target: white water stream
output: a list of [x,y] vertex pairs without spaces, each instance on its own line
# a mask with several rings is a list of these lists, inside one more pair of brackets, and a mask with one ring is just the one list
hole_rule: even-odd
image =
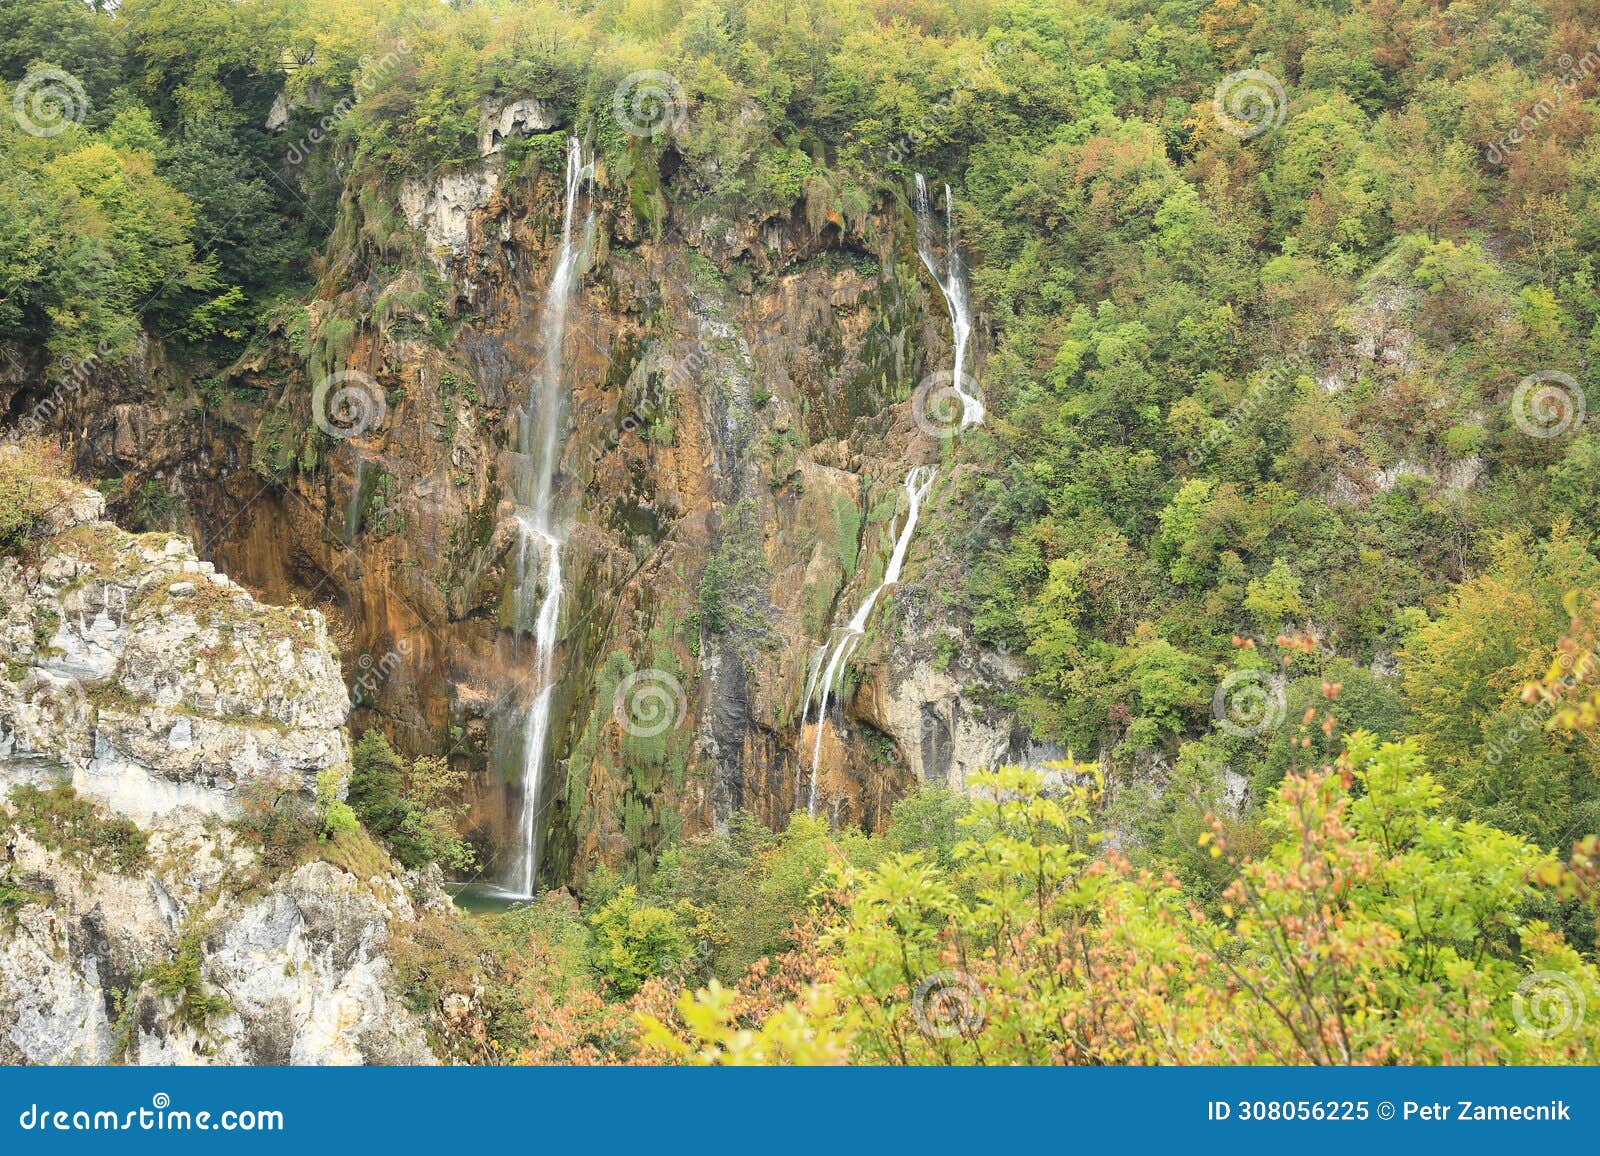
[[[885,588],[897,583],[920,513],[921,504],[937,475],[934,467],[918,466],[909,471],[903,485],[908,504],[906,520],[900,531],[882,581],[868,595],[845,626],[817,650],[802,701],[802,732],[813,700],[817,705],[807,802],[808,815],[817,814],[817,792],[822,742],[829,702],[842,678],[843,669],[864,638],[867,619]],[[950,317],[954,350],[951,388],[962,402],[962,428],[984,422],[985,409],[981,398],[967,390],[965,363],[972,330],[970,299],[957,243],[951,190],[945,185],[945,243],[942,263],[937,250],[931,204],[923,174],[916,174],[913,210],[915,212],[918,255],[941,290]]]
[[915,193],[913,208],[917,223],[917,243],[919,255],[928,271],[940,288],[950,316],[954,349],[952,377],[952,388],[962,401],[962,427],[984,423],[985,408],[981,398],[967,391],[968,380],[964,370],[972,329],[970,300],[955,231],[953,198],[949,186],[945,184],[945,250],[942,273],[936,248],[932,210],[924,177],[920,172],[915,177]]
[[580,237],[573,237],[576,203],[595,166],[575,137],[568,142],[561,241],[541,313],[542,370],[519,417],[518,452],[513,488],[520,536],[518,581],[514,596],[515,630],[519,638],[531,625],[534,638],[533,683],[537,692],[522,721],[522,789],[518,854],[506,878],[506,887],[522,897],[533,895],[539,859],[539,799],[547,758],[554,679],[553,667],[563,589],[561,563],[562,532],[554,512],[553,483],[559,456],[563,422],[562,353],[569,304],[592,239],[594,215],[591,207]]
[[916,466],[909,471],[903,486],[908,502],[907,518],[896,539],[894,548],[882,579],[861,604],[847,624],[837,634],[831,645],[819,649],[817,669],[805,703],[815,694],[818,702],[812,762],[807,799],[807,814],[816,815],[818,774],[823,736],[830,697],[842,674],[844,665],[860,644],[871,612],[883,591],[897,582],[919,518],[921,504],[937,474],[932,466]]

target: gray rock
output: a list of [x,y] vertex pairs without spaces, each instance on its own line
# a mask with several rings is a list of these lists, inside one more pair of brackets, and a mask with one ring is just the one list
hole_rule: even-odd
[[[349,699],[320,613],[263,605],[196,557],[188,541],[173,538],[156,547],[101,520],[105,504],[92,490],[63,501],[34,563],[0,559],[0,642],[13,659],[0,669],[0,799],[19,783],[47,786],[62,783],[148,831],[147,868],[133,877],[97,870],[39,842],[0,806],[0,877],[40,898],[0,917],[0,1063],[432,1063],[424,1031],[397,993],[387,951],[391,924],[450,909],[436,871],[402,877],[394,864],[366,880],[318,860],[273,880],[223,820],[238,814],[240,789],[255,781],[309,792],[325,771],[347,779]],[[198,951],[198,994],[217,998],[202,1015],[148,981],[150,969]]]
[[[324,621],[316,611],[262,605],[226,577],[200,565],[189,542],[173,537],[155,548],[99,519],[104,502],[89,490],[59,518],[59,529],[80,528],[70,539],[55,538],[42,546],[39,562],[25,569],[17,559],[0,560],[0,642],[22,659],[0,672],[0,785],[70,781],[81,792],[140,822],[182,805],[223,816],[236,812],[239,787],[252,780],[312,788],[319,773],[348,763],[348,742],[343,726],[350,705]],[[36,645],[45,629],[50,641]]]

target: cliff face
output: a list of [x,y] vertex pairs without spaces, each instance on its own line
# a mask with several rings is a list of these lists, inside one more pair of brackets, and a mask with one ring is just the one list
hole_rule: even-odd
[[[546,878],[579,880],[596,863],[650,857],[663,840],[749,809],[774,826],[809,799],[814,750],[819,750],[818,811],[869,826],[917,779],[954,784],[1026,743],[997,704],[1012,661],[973,646],[962,609],[971,476],[954,447],[913,414],[916,385],[951,364],[950,329],[938,289],[919,268],[910,209],[891,203],[843,213],[819,193],[774,216],[710,206],[673,153],[638,148],[628,173],[599,172],[577,207],[595,218],[588,263],[570,310],[562,363],[569,399],[556,499],[569,528],[543,823],[549,826]],[[123,500],[152,479],[186,508],[204,555],[272,598],[323,605],[348,632],[345,675],[357,687],[357,724],[379,723],[410,749],[448,752],[479,770],[474,819],[492,858],[515,814],[516,739],[503,720],[529,696],[529,649],[508,631],[520,538],[510,500],[515,418],[544,355],[538,321],[561,225],[563,135],[538,118],[488,116],[482,162],[429,183],[349,188],[317,298],[304,313],[280,318],[250,352],[200,394],[150,350],[135,366],[107,367],[56,416],[87,472],[124,475]],[[902,482],[914,465],[939,466],[899,584],[879,600],[820,739],[802,701],[820,648],[880,580],[905,510]],[[340,399],[329,423],[327,376]]]
[[254,869],[250,853],[234,845],[223,827],[195,822],[191,811],[155,820],[148,831],[149,866],[135,876],[93,868],[14,829],[6,842],[8,882],[37,896],[10,915],[11,927],[0,925],[0,1063],[72,1064],[425,1064],[434,1062],[421,1026],[395,992],[386,949],[391,923],[418,919],[418,906],[394,877],[359,878],[324,861],[311,862],[256,893],[241,883]]
[[66,495],[55,516],[55,533],[38,562],[0,559],[0,630],[9,658],[0,694],[0,782],[70,783],[78,793],[143,822],[182,805],[213,814],[232,814],[240,785],[253,780],[282,779],[288,789],[312,788],[319,772],[349,762],[343,723],[350,705],[320,613],[265,605],[195,554],[189,542],[166,533],[133,536],[102,519],[104,500],[92,489]]
[[403,880],[383,861],[357,874],[322,861],[269,869],[260,852],[230,826],[251,790],[300,798],[322,778],[325,794],[348,770],[347,693],[320,613],[265,605],[196,556],[188,541],[165,533],[134,536],[101,519],[104,501],[96,491],[65,485],[34,557],[0,559],[0,633],[8,660],[0,677],[0,796],[0,937],[0,1063],[308,1063],[431,1062],[422,1030],[395,997],[385,948],[391,924],[449,904],[434,881]]

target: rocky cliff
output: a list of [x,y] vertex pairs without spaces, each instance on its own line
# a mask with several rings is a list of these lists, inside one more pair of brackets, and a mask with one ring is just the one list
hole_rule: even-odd
[[[964,574],[975,527],[960,444],[917,418],[917,386],[951,364],[950,328],[937,287],[920,267],[907,200],[868,201],[821,185],[777,210],[707,199],[710,174],[690,172],[671,147],[635,141],[620,164],[600,165],[580,207],[595,216],[595,234],[568,324],[562,368],[569,396],[558,500],[570,525],[548,782],[539,820],[549,828],[546,878],[579,881],[596,862],[647,864],[662,841],[723,822],[741,807],[778,826],[807,798],[817,735],[802,702],[819,649],[881,577],[904,509],[901,484],[913,465],[940,466],[900,582],[877,606],[823,728],[817,800],[838,821],[873,825],[913,781],[954,783],[1027,744],[1003,706],[1010,658],[978,650],[968,638]],[[315,301],[271,320],[249,353],[202,385],[149,349],[131,366],[93,366],[94,384],[62,400],[54,419],[89,475],[122,477],[121,502],[156,488],[201,541],[204,555],[270,597],[320,605],[349,632],[345,676],[360,686],[356,716],[414,751],[443,751],[477,771],[473,822],[492,872],[515,816],[518,737],[503,724],[530,692],[526,655],[508,629],[519,537],[508,496],[515,415],[543,354],[537,319],[561,222],[563,129],[544,106],[526,101],[485,111],[481,159],[435,180],[347,187]],[[665,724],[629,722],[640,686],[666,711]]]
[[42,537],[26,557],[0,558],[0,632],[7,660],[0,681],[0,888],[0,1063],[430,1063],[422,1028],[395,998],[385,946],[391,925],[449,903],[431,879],[401,879],[382,854],[362,862],[275,862],[235,825],[252,798],[294,809],[319,788],[325,799],[339,793],[348,768],[347,693],[320,613],[265,605],[196,556],[189,541],[164,533],[132,535],[103,520],[103,498],[94,491],[63,483]]

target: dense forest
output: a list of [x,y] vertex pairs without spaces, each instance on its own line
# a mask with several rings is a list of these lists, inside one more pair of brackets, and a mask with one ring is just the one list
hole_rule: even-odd
[[[937,595],[971,641],[1013,672],[990,698],[1052,756],[910,787],[868,825],[799,810],[783,824],[741,810],[701,831],[650,827],[650,855],[588,864],[539,900],[476,916],[436,913],[393,932],[394,971],[413,1011],[474,1007],[429,1033],[438,1054],[475,1063],[1583,1063],[1600,1043],[1600,435],[1586,416],[1600,389],[1600,20],[1570,0],[105,0],[0,0],[0,330],[0,356],[28,386],[11,392],[0,481],[0,550],[23,558],[47,504],[36,479],[62,469],[50,400],[156,342],[199,420],[225,408],[229,370],[284,346],[314,372],[340,369],[350,344],[305,319],[340,293],[414,269],[421,339],[459,323],[435,268],[394,207],[397,188],[467,171],[484,153],[485,110],[533,96],[563,129],[493,141],[510,182],[558,189],[569,134],[593,150],[596,182],[632,221],[631,246],[791,218],[832,237],[870,284],[883,231],[919,179],[943,187],[970,282],[984,420],[940,443],[950,482],[936,533],[952,562]],[[458,770],[367,716],[343,799],[253,802],[238,831],[287,863],[357,840],[409,867],[468,874],[484,850],[468,838]],[[92,476],[133,530],[182,529],[185,511],[162,486]],[[762,614],[721,591],[723,552],[699,576],[701,631]],[[323,468],[318,454],[262,442],[241,448],[267,485]]]

